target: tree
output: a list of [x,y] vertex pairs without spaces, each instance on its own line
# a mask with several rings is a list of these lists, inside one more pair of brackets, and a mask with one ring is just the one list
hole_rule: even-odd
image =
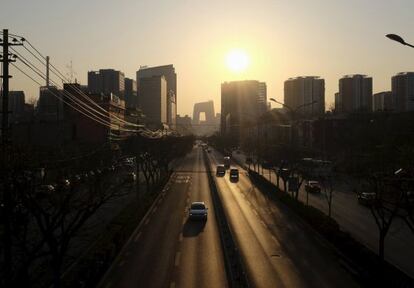
[[376,174],[369,178],[369,188],[375,193],[375,197],[370,206],[370,210],[376,222],[379,232],[379,256],[382,263],[384,261],[385,239],[394,219],[398,214],[403,200],[404,194],[398,187],[398,180],[395,179],[382,174]]
[[333,188],[333,182],[331,174],[320,178],[321,184],[321,189],[325,199],[328,205],[328,217],[331,218],[332,205],[334,189]]
[[104,204],[127,193],[122,187],[123,183],[119,184],[114,184],[106,178],[101,175],[97,175],[89,184],[87,189],[83,189],[79,187],[67,187],[63,185],[57,188],[53,193],[40,195],[35,188],[17,194],[22,204],[27,210],[34,221],[44,243],[46,250],[51,255],[51,269],[53,272],[53,283],[54,287],[60,287],[60,279],[62,267],[64,263],[64,259],[68,250],[70,242],[85,223]]

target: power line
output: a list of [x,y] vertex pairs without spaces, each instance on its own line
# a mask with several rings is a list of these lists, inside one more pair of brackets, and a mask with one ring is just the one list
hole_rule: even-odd
[[[86,99],[99,109],[104,111],[105,113],[109,111],[105,110],[94,101],[82,91],[82,90],[75,86],[71,87],[78,92],[82,97]],[[62,80],[62,82],[70,82],[68,78],[67,78],[54,66],[50,63],[48,64],[55,69],[53,69],[49,70],[56,76]],[[126,121],[124,119],[120,118],[115,115],[111,115],[115,118],[120,122],[136,127],[144,127],[141,125],[137,124]],[[40,59],[31,51],[24,45],[23,45],[25,49],[41,63],[47,68],[47,64]],[[26,42],[34,49],[43,59],[47,58],[39,52],[27,39]]]

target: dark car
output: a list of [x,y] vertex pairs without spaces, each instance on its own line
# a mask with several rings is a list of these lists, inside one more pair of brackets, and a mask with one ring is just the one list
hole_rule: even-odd
[[233,169],[230,169],[230,181],[233,182],[237,182],[239,179],[239,170],[235,168],[231,168]]
[[225,167],[223,166],[225,165],[217,165],[216,171],[216,175],[218,176],[222,176],[221,177],[225,175],[226,171]]
[[376,197],[376,193],[372,192],[363,192],[358,194],[358,203],[359,203],[366,206],[371,206],[375,201]]
[[318,181],[314,181],[310,180],[305,184],[305,188],[306,192],[313,193],[319,193],[321,192],[321,188]]
[[192,220],[202,220],[206,221],[208,216],[208,209],[205,204],[204,202],[192,202],[192,203],[189,209],[189,219]]

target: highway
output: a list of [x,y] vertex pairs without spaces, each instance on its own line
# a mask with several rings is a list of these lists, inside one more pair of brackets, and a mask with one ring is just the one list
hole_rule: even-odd
[[[235,183],[230,182],[228,173],[223,177],[217,177],[216,180],[222,201],[241,253],[244,260],[250,281],[253,287],[358,287],[347,271],[342,267],[343,260],[337,256],[327,242],[312,230],[287,208],[280,204],[276,204],[267,200],[265,196],[253,186],[245,172],[239,166],[240,176],[239,182]],[[210,157],[214,172],[216,164],[222,164],[222,155],[212,150]]]
[[[181,163],[175,171],[159,198],[134,233],[98,286],[103,288],[116,287],[227,287],[227,281],[219,234],[214,216],[214,207],[211,197],[201,149],[196,147]],[[194,201],[205,201],[209,209],[209,219],[204,225],[202,221],[188,221],[187,217],[189,204]]]
[[[129,240],[98,286],[106,288],[115,287],[228,287],[222,248],[214,212],[214,207],[211,197],[201,148],[196,147],[182,161],[155,203]],[[241,172],[239,183],[230,183],[227,172],[225,177],[216,177],[218,189],[245,266],[252,287],[358,287],[347,271],[341,266],[341,261],[326,242],[287,209],[270,202],[256,189],[252,185],[248,177]],[[187,208],[192,201],[205,201],[209,209],[209,217],[207,223],[187,221]],[[216,151],[209,154],[213,171],[222,158]]]
[[[352,182],[344,180],[334,184],[334,191],[332,205],[332,216],[345,231],[349,231],[353,237],[362,243],[376,253],[378,253],[379,235],[378,229],[373,216],[369,208],[358,203],[356,194],[352,192]],[[411,277],[414,277],[414,265],[412,264],[414,257],[414,235],[401,218],[395,218],[386,237],[385,244],[385,259],[406,273]],[[309,204],[328,214],[328,206],[324,195],[309,193]],[[269,171],[265,169],[263,176],[269,180],[277,186],[276,176],[273,171],[269,178]],[[306,204],[306,194],[304,186],[302,184],[299,194],[299,200]],[[233,157],[238,159],[240,163],[245,163],[245,155],[233,153]],[[279,183],[279,188],[283,191],[283,183],[281,179]]]

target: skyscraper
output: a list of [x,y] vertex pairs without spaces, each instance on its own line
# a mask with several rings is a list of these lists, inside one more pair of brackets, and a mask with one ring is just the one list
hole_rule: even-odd
[[167,83],[164,76],[153,76],[151,77],[141,78],[139,87],[140,93],[140,106],[142,110],[145,115],[145,121],[147,125],[151,127],[156,128],[163,124],[167,124]]
[[306,117],[313,117],[323,115],[325,112],[325,84],[324,79],[314,76],[308,76],[302,77],[290,78],[284,82],[284,104],[289,107],[298,114],[302,115]]
[[410,111],[414,111],[414,72],[402,72],[392,77],[392,95],[394,102],[394,106],[395,110],[399,112]]
[[98,71],[88,71],[88,89],[90,93],[103,93],[107,94],[112,93],[124,100],[125,88],[125,76],[123,72],[112,69],[101,69]]
[[137,108],[138,106],[137,86],[137,84],[135,80],[129,78],[125,78],[125,104],[126,108]]
[[141,98],[146,96],[142,95],[141,86],[141,80],[139,79],[155,76],[164,76],[167,84],[167,99],[166,97],[167,105],[167,124],[171,126],[175,125],[177,110],[177,77],[174,66],[172,65],[167,65],[152,67],[141,67],[137,72],[138,96],[140,104]]
[[365,75],[356,74],[354,75],[347,75],[343,77],[339,80],[339,93],[337,99],[340,105],[336,105],[339,113],[362,112],[360,111],[371,112],[372,110],[372,78]]
[[242,129],[256,122],[261,115],[267,110],[267,104],[266,83],[253,80],[246,80],[244,81],[238,81],[226,82],[221,84],[221,133],[234,136],[238,139],[243,136]]

